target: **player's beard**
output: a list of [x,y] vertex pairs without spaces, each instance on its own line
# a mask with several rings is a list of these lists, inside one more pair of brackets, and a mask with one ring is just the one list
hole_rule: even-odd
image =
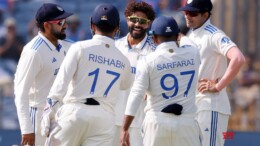
[[[142,27],[131,26],[133,27],[128,27],[128,29],[130,33],[131,36],[135,39],[140,39],[144,37],[146,33],[147,29],[143,29]],[[136,28],[140,29],[139,32],[140,33],[135,33],[134,30]]]
[[57,38],[57,39],[64,40],[66,37],[65,29],[60,29],[62,30],[58,31],[54,29],[52,29],[51,32],[51,34]]

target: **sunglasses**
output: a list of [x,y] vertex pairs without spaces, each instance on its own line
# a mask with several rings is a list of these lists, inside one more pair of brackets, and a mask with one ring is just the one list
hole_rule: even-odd
[[191,17],[195,17],[199,15],[200,13],[201,12],[191,11],[184,11],[184,13],[185,15],[189,15]]
[[130,22],[134,23],[134,24],[138,22],[140,24],[148,24],[146,23],[150,22],[150,20],[143,18],[134,16],[130,16],[127,18],[131,21]]
[[63,26],[65,24],[66,20],[67,19],[60,19],[62,20],[57,20],[47,21],[50,23],[54,24],[58,24],[59,26]]

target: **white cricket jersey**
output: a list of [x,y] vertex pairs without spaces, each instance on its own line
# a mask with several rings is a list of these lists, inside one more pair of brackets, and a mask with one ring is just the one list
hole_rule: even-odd
[[[227,60],[226,55],[228,51],[231,47],[236,46],[230,39],[226,34],[210,23],[210,20],[207,20],[201,27],[192,31],[189,37],[196,44],[200,51],[201,61],[201,65],[199,71],[199,79],[205,78],[208,79],[215,80],[223,76],[227,68]],[[217,111],[226,114],[231,114],[229,101],[228,96],[226,92],[226,87],[218,93],[203,93],[205,94],[198,93],[196,101],[198,107],[198,111],[204,110],[208,110]]]
[[[111,112],[114,112],[114,108],[118,93],[120,89],[127,89],[131,86],[132,82],[131,73],[131,69],[130,64],[128,60],[115,46],[114,40],[108,37],[99,35],[94,35],[92,39],[78,42],[72,45],[70,50],[68,51],[67,56],[64,60],[59,71],[59,73],[52,87],[48,97],[54,99],[62,99],[65,94],[66,94],[63,101],[64,103],[73,102],[80,102],[85,103],[87,98],[93,98],[99,102],[105,109]],[[71,82],[70,86],[67,85]]]
[[198,49],[194,47],[189,45],[185,45],[181,47],[177,47],[176,42],[166,42],[161,44],[157,47],[155,52],[152,53],[138,62],[136,77],[128,99],[127,105],[126,109],[125,114],[134,116],[141,100],[146,91],[148,92],[147,104],[145,108],[145,112],[152,111],[156,112],[160,112],[164,108],[170,104],[177,103],[183,106],[182,114],[192,113],[196,113],[195,99],[198,71],[200,63],[200,58]]
[[33,38],[29,43],[24,46],[17,68],[15,75],[14,83],[15,103],[16,104],[18,117],[22,133],[33,133],[33,129],[32,123],[30,118],[29,111],[29,106],[39,108],[43,108],[46,103],[46,98],[49,92],[55,78],[59,70],[61,64],[69,48],[72,43],[65,40],[58,40],[59,45],[57,48],[45,37],[39,32],[38,35]]
[[[153,41],[151,37],[145,36],[143,40],[136,45],[131,47],[128,42],[127,38],[129,34],[128,32],[128,35],[116,41],[116,46],[129,60],[131,65],[132,77],[134,78],[136,71],[137,61],[144,56],[145,56],[155,51],[156,46]],[[130,89],[125,91],[121,91],[119,95],[120,97],[118,98],[115,111],[116,113],[115,121],[116,125],[118,125],[122,126],[123,121],[124,117],[124,113],[130,91]],[[136,127],[140,128],[142,124],[144,117],[144,108],[146,104],[147,103],[143,100],[142,99],[141,105],[138,110],[138,113],[135,118],[131,125],[131,127]]]

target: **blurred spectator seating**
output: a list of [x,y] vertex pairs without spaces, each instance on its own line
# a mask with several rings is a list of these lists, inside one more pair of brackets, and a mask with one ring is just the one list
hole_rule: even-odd
[[6,35],[0,38],[0,68],[8,75],[12,78],[14,73],[15,73],[16,67],[17,64],[24,45],[25,45],[25,42],[22,36],[18,35],[16,31],[16,23],[15,19],[10,17],[5,20],[4,24],[7,30]]
[[235,104],[234,111],[231,120],[234,123],[229,125],[234,127],[233,128],[233,129],[238,130],[244,130],[242,131],[248,130],[252,131],[253,130],[260,130],[256,128],[259,126],[255,126],[260,122],[259,113],[259,111],[256,111],[259,109],[260,105],[260,72],[254,69],[254,55],[246,55],[246,63],[241,70],[236,79],[236,85],[234,95],[233,93]]

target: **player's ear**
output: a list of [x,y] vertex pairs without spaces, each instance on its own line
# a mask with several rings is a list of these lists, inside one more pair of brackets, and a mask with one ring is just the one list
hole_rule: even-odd
[[115,34],[114,37],[116,39],[118,39],[120,36],[120,26],[119,25],[115,28],[114,33]]

